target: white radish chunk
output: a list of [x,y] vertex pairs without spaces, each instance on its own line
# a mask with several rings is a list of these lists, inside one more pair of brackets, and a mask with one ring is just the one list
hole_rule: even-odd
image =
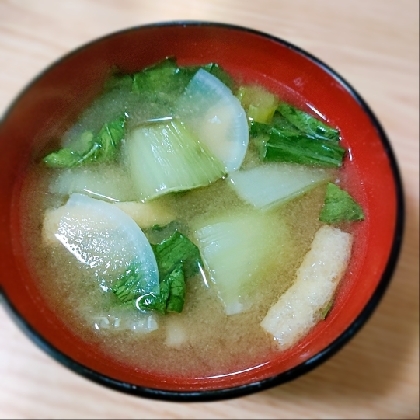
[[111,281],[124,273],[131,264],[136,264],[139,268],[139,274],[143,281],[145,292],[150,293],[159,293],[159,276],[157,264],[152,248],[142,230],[129,216],[112,204],[86,196],[82,194],[74,193],[70,197],[66,204],[52,213],[48,213],[44,227],[44,233],[48,238],[52,231],[55,237],[93,276],[109,285]]
[[[224,307],[226,314],[231,315],[243,312],[252,306],[252,298],[249,294],[249,287],[258,280],[259,275],[264,268],[272,262],[270,258],[280,262],[291,243],[290,235],[286,225],[271,215],[256,211],[225,215],[214,220],[207,220],[194,228],[194,235],[212,282]],[[273,255],[274,247],[277,251]]]
[[224,172],[222,163],[213,156],[197,139],[179,120],[170,120],[165,122],[152,123],[141,125],[134,129],[128,136],[125,152],[127,161],[135,188],[139,200],[146,201],[171,192],[183,191],[210,184],[223,176]]
[[237,170],[243,162],[249,142],[249,129],[246,114],[240,102],[225,84],[204,69],[199,69],[191,80],[178,102],[176,107],[178,116],[208,148],[223,164],[227,173]]
[[63,195],[67,196],[73,193],[81,193],[90,196],[94,198],[103,199],[111,202],[136,200],[136,196],[129,175],[122,169],[116,166],[110,166],[102,165],[99,167],[91,166],[71,168],[60,171],[50,185],[49,189],[51,193]]
[[228,180],[233,188],[241,199],[259,209],[267,209],[272,206],[280,204],[305,193],[311,189],[331,179],[331,173],[327,170],[283,163],[267,163],[245,170],[239,170],[229,175]]

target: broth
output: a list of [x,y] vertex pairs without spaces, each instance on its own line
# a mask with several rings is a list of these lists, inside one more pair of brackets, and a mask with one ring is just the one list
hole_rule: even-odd
[[[227,374],[246,369],[269,360],[270,354],[279,350],[276,341],[259,325],[268,310],[292,283],[297,270],[310,247],[315,234],[321,225],[318,217],[325,197],[325,186],[321,185],[283,205],[267,211],[268,215],[275,214],[274,219],[286,225],[291,235],[283,246],[286,257],[279,255],[279,248],[272,248],[267,264],[260,267],[258,279],[249,291],[253,303],[250,309],[234,315],[227,315],[207,274],[202,272],[187,281],[184,311],[155,316],[159,326],[156,330],[145,333],[133,329],[111,328],[105,322],[112,322],[112,302],[109,293],[105,293],[91,277],[88,270],[69,253],[65,247],[48,245],[41,239],[45,211],[64,204],[62,195],[49,192],[57,173],[35,161],[27,174],[21,194],[22,231],[29,263],[39,281],[39,286],[48,303],[71,330],[88,342],[95,344],[104,352],[133,368],[168,375],[202,377]],[[223,178],[210,185],[157,198],[172,208],[178,222],[188,237],[192,237],[191,222],[203,216],[209,217],[225,212],[249,211],[252,207],[240,199]],[[108,118],[114,117],[118,113],[111,107],[104,115],[101,111],[104,102],[103,98],[98,100],[64,136],[65,143],[81,132],[84,125],[88,124],[98,127]],[[168,330],[176,331],[180,325],[182,343],[168,345]],[[243,166],[248,167],[259,165],[256,152],[251,149],[247,153]],[[130,122],[131,126],[145,118],[152,117],[140,113]],[[119,94],[110,103],[119,103],[124,95]],[[128,316],[136,319],[137,314],[133,310]],[[274,230],[272,234],[275,241],[278,233]],[[277,239],[282,244],[282,236]]]

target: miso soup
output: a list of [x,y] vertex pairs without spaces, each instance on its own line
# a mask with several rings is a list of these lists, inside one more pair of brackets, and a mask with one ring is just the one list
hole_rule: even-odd
[[263,363],[274,352],[281,352],[296,344],[318,322],[322,322],[334,304],[335,290],[346,269],[351,254],[353,225],[363,220],[363,210],[345,190],[342,164],[346,156],[338,129],[285,101],[262,86],[242,84],[216,64],[181,67],[171,58],[134,74],[114,74],[99,95],[60,139],[51,139],[44,155],[34,162],[27,174],[21,196],[22,225],[29,262],[39,280],[39,287],[49,304],[71,330],[106,353],[133,368],[172,375],[197,377],[228,374]]

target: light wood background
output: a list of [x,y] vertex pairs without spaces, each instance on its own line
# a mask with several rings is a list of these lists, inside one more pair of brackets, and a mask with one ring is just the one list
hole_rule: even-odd
[[229,401],[206,403],[175,403],[152,401],[126,395],[100,387],[76,375],[49,358],[27,339],[10,319],[4,309],[0,307],[0,418],[157,418],[164,419],[244,418],[419,419],[419,58],[419,2],[415,0],[185,0],[68,0],[0,0],[0,113],[32,77],[58,57],[83,43],[112,31],[139,24],[179,19],[207,20],[239,24],[265,31],[294,43],[317,56],[334,68],[359,91],[379,118],[389,136],[401,166],[407,202],[407,226],[401,259],[392,283],[374,316],[356,337],[332,359],[309,374],[290,383],[255,395]]

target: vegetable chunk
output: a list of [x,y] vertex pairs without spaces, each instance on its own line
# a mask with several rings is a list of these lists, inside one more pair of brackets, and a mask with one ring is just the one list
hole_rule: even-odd
[[141,311],[156,311],[163,314],[170,312],[182,312],[184,304],[186,286],[185,280],[193,276],[199,271],[202,264],[201,257],[198,248],[185,236],[176,230],[171,236],[156,244],[152,244],[152,249],[155,255],[159,271],[160,287],[159,293],[143,293],[143,289],[141,279],[138,274],[139,268],[136,264],[132,265],[113,285],[112,289],[115,294],[122,303],[134,303],[135,307]]
[[176,114],[192,131],[198,138],[224,165],[225,172],[229,173],[236,170],[241,166],[246,154],[249,141],[249,131],[246,113],[239,100],[235,97],[230,89],[216,77],[205,70],[199,69],[178,100]]
[[159,293],[159,274],[157,262],[151,246],[142,230],[132,219],[121,210],[111,204],[101,200],[94,199],[82,194],[73,193],[65,205],[47,214],[44,223],[44,234],[46,238],[55,237],[83,267],[100,285],[103,290],[109,290],[115,278],[123,273],[131,267],[135,267],[135,274],[138,286],[137,290],[144,294],[149,293]]
[[112,161],[116,159],[121,142],[125,134],[125,128],[126,118],[123,116],[114,121],[104,124],[98,133],[89,132],[85,132],[79,142],[79,148],[81,143],[85,146],[82,152],[68,148],[63,148],[46,156],[43,160],[48,167],[55,168],[69,168],[79,166],[85,164],[107,162]]
[[285,349],[293,345],[313,327],[320,319],[323,310],[332,299],[337,286],[347,267],[351,252],[352,242],[352,235],[337,228],[329,226],[322,226],[315,235],[310,251],[306,255],[296,274],[296,279],[292,286],[288,289],[270,309],[260,324],[269,334],[273,335],[281,348]]
[[[262,270],[273,262],[273,257],[278,262],[282,261],[291,249],[292,239],[287,225],[272,215],[258,211],[224,214],[218,218],[208,219],[195,226],[194,234],[210,278],[224,307],[225,313],[231,315],[243,312],[249,309],[253,303],[253,296],[250,295],[250,291],[257,283]],[[274,257],[271,251],[274,247],[278,250]]]
[[278,105],[278,100],[274,94],[263,88],[257,85],[252,85],[248,86],[240,86],[238,92],[237,96],[247,113],[248,118],[253,121],[256,121],[260,123],[267,123],[271,121]]
[[133,189],[132,183],[128,173],[117,165],[90,165],[58,170],[54,175],[49,187],[49,191],[54,194],[58,194],[64,196],[69,196],[73,193],[81,193],[97,199],[102,199],[109,202],[131,201],[136,199],[136,195]]
[[314,168],[290,164],[274,162],[259,166],[250,169],[240,170],[235,172],[228,177],[230,184],[240,198],[257,208],[263,209],[267,209],[285,202],[302,195],[321,184],[330,180],[332,176],[330,172],[321,168]]
[[364,212],[360,205],[351,197],[349,193],[333,183],[328,183],[326,193],[324,204],[319,217],[319,220],[328,224],[338,223],[344,221],[357,221],[364,220]]
[[168,193],[187,190],[201,186],[205,186],[224,176],[224,169],[222,164],[190,131],[183,123],[175,119],[166,121],[141,125],[130,133],[126,149],[126,155],[129,168],[138,197],[141,201],[146,201]]

